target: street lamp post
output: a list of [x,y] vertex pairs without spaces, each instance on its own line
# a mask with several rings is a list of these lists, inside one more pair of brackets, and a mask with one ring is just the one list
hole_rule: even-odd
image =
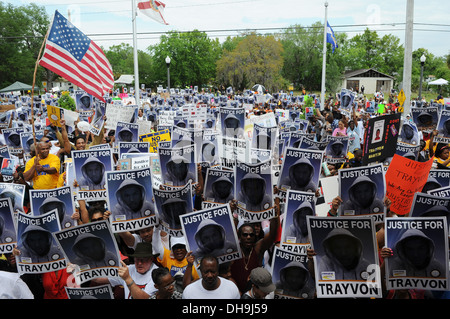
[[423,71],[424,65],[426,58],[424,54],[423,54],[420,59],[421,65],[420,83],[419,90],[419,101],[421,101],[422,97],[422,89],[423,75]]
[[170,66],[171,60],[169,56],[167,56],[165,60],[167,67],[167,82],[168,88],[170,91]]

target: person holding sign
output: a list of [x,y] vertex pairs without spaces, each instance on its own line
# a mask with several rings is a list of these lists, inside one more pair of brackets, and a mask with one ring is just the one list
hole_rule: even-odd
[[343,208],[343,215],[347,214],[351,212],[353,216],[356,215],[376,213],[381,213],[384,208],[383,204],[381,200],[377,198],[377,187],[376,183],[366,176],[361,176],[356,178],[348,191],[349,196],[350,200],[344,203]]
[[53,154],[50,154],[50,150],[51,144],[40,141],[37,145],[36,150],[37,155],[32,158],[26,163],[25,170],[23,174],[24,179],[28,182],[32,182],[34,189],[52,189],[57,187],[59,178],[60,165],[61,165],[59,157]]

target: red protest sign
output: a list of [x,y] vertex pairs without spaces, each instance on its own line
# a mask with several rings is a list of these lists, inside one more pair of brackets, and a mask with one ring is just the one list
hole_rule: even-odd
[[426,162],[419,162],[405,158],[397,154],[394,154],[393,158],[385,175],[386,187],[386,197],[390,199],[392,203],[390,209],[394,213],[398,215],[404,215],[409,213],[415,193],[420,192],[427,181],[428,177],[433,161],[433,158]]

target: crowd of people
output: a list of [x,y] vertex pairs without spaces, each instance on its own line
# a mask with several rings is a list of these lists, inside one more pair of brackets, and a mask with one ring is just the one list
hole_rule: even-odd
[[[13,252],[0,254],[0,298],[25,299],[68,299],[67,287],[85,288],[110,286],[115,299],[274,299],[279,288],[273,277],[271,263],[275,248],[281,245],[283,213],[283,203],[277,195],[279,191],[275,185],[273,191],[276,216],[268,220],[253,222],[244,219],[236,212],[237,198],[226,198],[232,211],[242,258],[223,263],[213,254],[204,256],[198,264],[193,251],[187,251],[186,238],[172,236],[156,225],[133,231],[114,233],[121,260],[118,269],[119,277],[104,277],[77,284],[72,275],[76,268],[72,263],[62,270],[39,273],[18,274],[16,259],[22,252],[16,246]],[[246,119],[254,119],[259,116],[272,113],[279,129],[288,127],[288,132],[299,132],[298,119],[304,120],[307,124],[305,132],[314,136],[315,142],[325,142],[330,137],[347,136],[349,141],[347,151],[342,161],[329,163],[321,167],[321,178],[338,175],[340,169],[363,166],[365,132],[369,118],[398,113],[401,106],[394,91],[385,98],[379,91],[372,96],[363,92],[353,93],[353,105],[350,112],[343,110],[339,96],[328,96],[323,107],[312,93],[295,96],[291,93],[280,92],[263,94],[249,91],[237,93],[230,92],[216,93],[195,92],[183,89],[185,103],[206,103],[212,120],[219,121],[214,112],[222,107],[246,107]],[[30,101],[30,97],[5,94],[1,98],[4,105],[16,104],[16,109],[3,111],[11,115],[1,130],[19,126],[29,127],[44,122],[44,136],[36,138],[30,148],[30,155],[25,157],[25,152],[16,152],[8,157],[15,159],[17,164],[10,176],[0,175],[1,183],[15,183],[25,185],[26,189],[23,204],[23,212],[31,214],[29,190],[54,189],[68,184],[66,162],[73,150],[86,150],[93,146],[108,145],[113,148],[115,137],[115,130],[103,128],[98,135],[77,126],[78,119],[73,127],[67,126],[65,120],[61,119],[59,128],[47,121],[44,108],[40,107],[26,119],[20,119],[16,102]],[[414,159],[422,163],[434,158],[434,167],[442,169],[450,167],[449,145],[433,142],[438,131],[419,132],[421,150]],[[177,107],[169,95],[164,96],[154,93],[141,100],[134,121],[152,121],[152,132],[158,132],[158,111]],[[76,212],[70,217],[80,225],[110,219],[112,210],[105,201],[75,200]],[[383,299],[420,299],[445,298],[445,293],[419,289],[393,290],[383,289]],[[194,211],[201,211],[204,199],[204,173],[198,163],[196,173],[198,182],[193,193],[192,206]],[[392,250],[384,244],[384,225],[377,225],[377,241],[381,268],[385,259],[392,257]],[[345,204],[339,196],[332,201],[326,217],[333,218],[338,216],[339,207]],[[314,250],[310,248],[308,252],[308,270],[314,279]],[[376,110],[367,111],[371,102],[384,106],[382,114]],[[413,121],[411,114],[402,114],[403,128]],[[281,120],[282,111],[290,111],[299,117]],[[386,209],[386,216],[395,216],[389,209],[391,202],[387,197],[383,203]],[[306,298],[316,298],[315,287],[311,285]],[[313,108],[312,114],[307,113],[305,106],[308,99]],[[114,153],[115,169],[120,169],[119,157]],[[9,145],[4,136],[0,133],[0,145]],[[279,154],[276,165],[283,163],[283,153]],[[313,193],[320,198],[320,189],[316,186]],[[40,97],[43,106],[47,103],[44,94]],[[50,102],[57,100],[54,96],[46,95]],[[434,102],[444,104],[440,95]],[[427,108],[429,103],[420,101],[423,108]],[[207,128],[216,128],[215,124],[208,124]],[[293,278],[289,284],[299,285]]]

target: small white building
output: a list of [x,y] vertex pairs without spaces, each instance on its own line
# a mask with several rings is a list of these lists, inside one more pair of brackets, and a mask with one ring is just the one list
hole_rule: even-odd
[[376,92],[390,93],[391,89],[393,88],[394,82],[394,77],[389,75],[384,74],[372,68],[368,69],[362,69],[350,71],[345,72],[342,78],[342,88],[351,89],[355,91],[361,92],[361,88],[364,87],[364,94],[372,94]]
[[[53,92],[64,91],[74,91],[78,89],[78,86],[65,79],[61,77],[59,77],[52,81],[50,86],[51,86],[50,90]],[[47,87],[47,82],[42,82],[42,87]]]

